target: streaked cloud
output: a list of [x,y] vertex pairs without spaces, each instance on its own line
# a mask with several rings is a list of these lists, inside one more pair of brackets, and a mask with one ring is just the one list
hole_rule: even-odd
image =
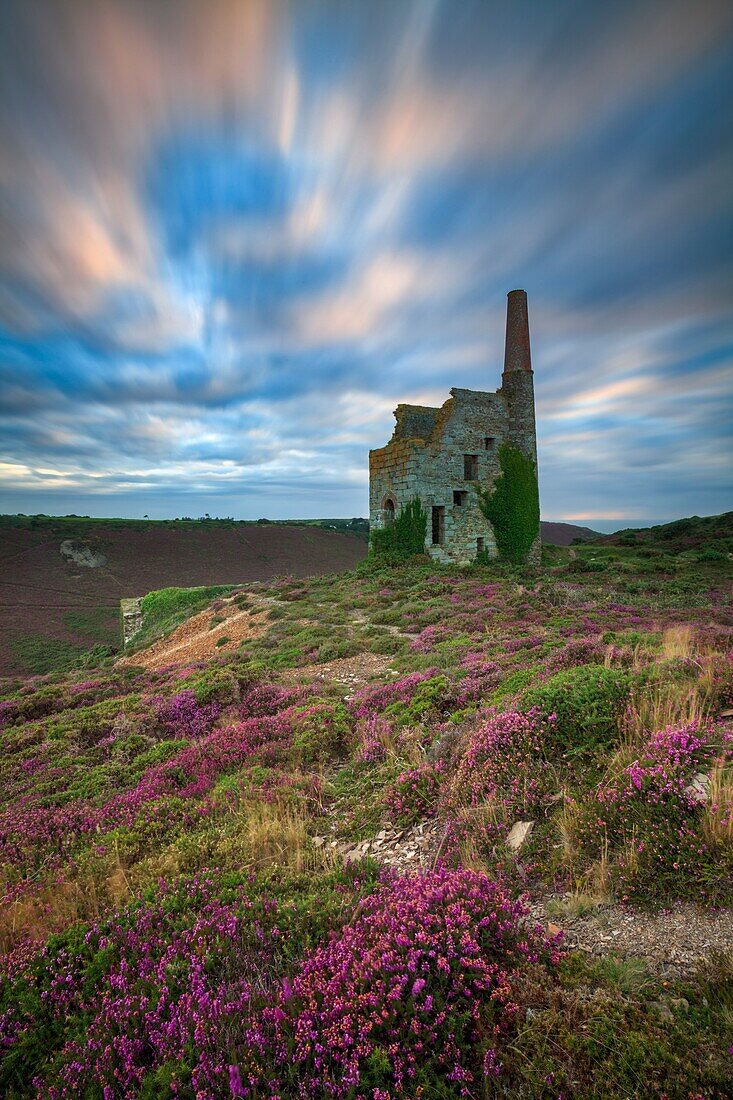
[[538,403],[543,509],[548,518],[651,519],[730,508],[733,338],[733,255],[725,228],[733,219],[733,134],[722,106],[733,97],[733,8],[719,0],[646,0],[599,4],[428,0],[287,4],[272,0],[182,0],[171,6],[149,0],[7,0],[0,10],[0,468],[3,509],[164,514],[215,510],[247,516],[365,513],[367,449],[387,441],[398,401],[441,404],[452,385],[494,389],[500,382],[505,292],[518,284],[528,289]]

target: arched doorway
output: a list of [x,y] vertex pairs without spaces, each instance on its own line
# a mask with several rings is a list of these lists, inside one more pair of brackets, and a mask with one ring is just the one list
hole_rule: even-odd
[[391,526],[395,520],[395,504],[391,497],[386,497],[383,503],[383,509],[384,523],[385,527]]

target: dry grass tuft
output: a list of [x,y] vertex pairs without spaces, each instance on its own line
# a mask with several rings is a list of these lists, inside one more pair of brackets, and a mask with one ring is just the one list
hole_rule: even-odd
[[662,657],[666,660],[681,660],[693,658],[697,648],[693,628],[686,624],[671,627],[665,630],[662,637]]
[[707,803],[705,809],[703,827],[706,840],[713,846],[733,846],[733,768],[718,761],[711,772]]
[[683,725],[705,721],[709,714],[709,705],[706,692],[699,681],[684,680],[680,681],[664,681],[651,686],[647,685],[633,694],[623,720],[624,739],[627,747],[644,742],[650,734],[671,725]]

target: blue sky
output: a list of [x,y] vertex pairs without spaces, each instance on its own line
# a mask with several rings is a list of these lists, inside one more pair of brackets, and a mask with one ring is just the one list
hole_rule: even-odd
[[733,203],[733,6],[716,0],[496,3],[492,0],[290,0],[180,0],[175,4],[129,0],[0,0],[0,511],[166,516],[204,514],[281,518],[367,514],[367,450],[387,442],[398,401],[441,405],[452,385],[494,390],[500,383],[505,293],[518,285],[528,290],[536,385],[543,516],[608,526],[732,508]]

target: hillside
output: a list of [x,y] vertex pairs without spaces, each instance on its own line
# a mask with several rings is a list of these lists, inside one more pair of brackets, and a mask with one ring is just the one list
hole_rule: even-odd
[[[40,673],[63,667],[73,667],[83,654],[97,647],[117,647],[120,637],[119,602],[122,597],[140,596],[161,587],[211,586],[264,580],[280,575],[307,576],[352,569],[367,554],[368,522],[362,519],[341,520],[279,521],[176,520],[172,521],[96,520],[80,517],[36,517],[0,516],[0,674]],[[542,524],[544,541],[567,546],[575,537],[592,537],[594,532],[570,524]]]
[[[144,646],[113,667],[5,683],[0,778],[0,1096],[66,1098],[369,1097],[625,1098],[642,1095],[672,1100],[729,1095],[733,1017],[733,735],[731,572],[728,560],[595,544],[545,550],[543,569],[525,574],[496,567],[453,570],[420,561],[390,570],[368,562],[343,575],[255,582],[223,593],[171,633],[167,651]],[[231,637],[235,621],[249,627],[212,657],[171,650],[189,632]],[[184,594],[150,597],[142,641],[185,609]]]
[[687,550],[707,549],[713,553],[733,553],[733,512],[728,512],[720,515],[704,517],[694,516],[647,528],[631,528],[618,531],[612,534],[599,536],[596,541],[603,545],[657,547],[662,550],[679,552]]
[[96,646],[117,646],[120,637],[119,602],[122,597],[138,596],[166,586],[214,585],[259,581],[282,575],[306,576],[352,569],[367,551],[364,540],[354,535],[311,525],[305,526],[217,521],[146,521],[0,516],[0,673],[40,672],[77,662],[80,655]]
[[585,541],[597,538],[599,533],[590,528],[573,524],[561,522],[541,521],[541,536],[543,544],[549,544],[559,546],[569,546],[576,538]]

